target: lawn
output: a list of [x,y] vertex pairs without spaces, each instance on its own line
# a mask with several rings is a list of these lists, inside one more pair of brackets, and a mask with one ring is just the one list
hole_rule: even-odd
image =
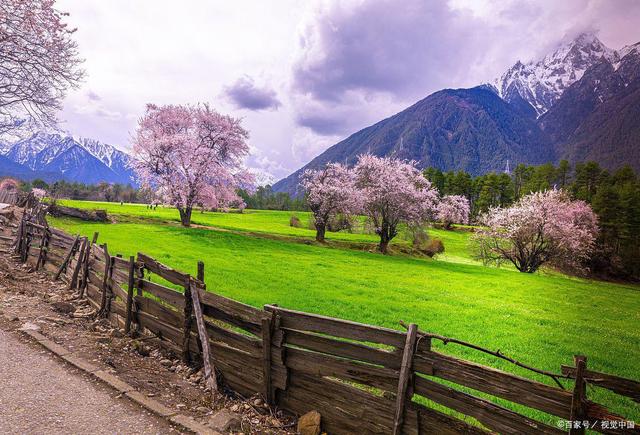
[[[283,236],[314,240],[316,231],[309,228],[311,213],[295,211],[255,210],[245,210],[242,214],[236,213],[202,212],[194,211],[192,217],[192,224],[259,234]],[[66,200],[60,200],[59,204],[78,208],[106,210],[109,215],[117,217],[127,217],[153,219],[175,222],[180,222],[179,214],[176,208],[159,206],[154,210],[149,209],[143,204],[125,204],[105,202]],[[465,231],[448,231],[434,228],[429,230],[430,236],[441,239],[445,246],[445,253],[439,256],[440,261],[449,261],[463,263],[474,263],[469,252],[468,244],[469,234]],[[379,240],[378,235],[363,233],[364,219],[359,219],[360,232],[328,232],[326,236],[328,240],[348,242],[376,244]],[[405,245],[409,243],[408,236],[402,231],[393,241],[392,245]],[[295,215],[300,219],[302,227],[298,228],[289,225],[290,217]]]
[[[468,232],[441,232],[452,262],[400,255],[386,256],[371,252],[301,243],[251,235],[259,233],[312,237],[313,231],[288,227],[290,212],[248,211],[244,214],[194,213],[194,220],[198,224],[236,230],[231,232],[142,221],[107,224],[82,222],[70,219],[51,219],[53,224],[70,232],[90,235],[99,230],[101,242],[108,242],[110,252],[128,255],[144,252],[175,268],[195,274],[197,260],[205,261],[207,289],[256,306],[271,303],[290,308],[400,329],[399,320],[415,322],[424,330],[450,336],[503,352],[533,366],[558,373],[561,364],[571,364],[573,354],[587,355],[589,368],[638,379],[640,371],[640,292],[638,286],[599,282],[546,273],[524,274],[508,269],[488,268],[471,261],[467,251]],[[492,357],[450,344],[442,350],[548,383],[546,379]],[[98,207],[115,214],[141,215],[175,221],[178,213],[168,209],[148,210],[141,206],[99,203]],[[635,404],[599,390],[589,391],[589,397],[600,401],[627,415],[640,419],[640,412]],[[374,241],[371,235],[339,233],[332,236]],[[306,214],[297,213],[304,221]]]

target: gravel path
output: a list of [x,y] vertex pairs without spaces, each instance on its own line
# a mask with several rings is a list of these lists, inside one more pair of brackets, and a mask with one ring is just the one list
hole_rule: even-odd
[[178,433],[166,421],[149,413],[142,408],[124,398],[116,399],[117,392],[67,366],[46,351],[20,341],[10,333],[0,330],[0,434],[151,434]]

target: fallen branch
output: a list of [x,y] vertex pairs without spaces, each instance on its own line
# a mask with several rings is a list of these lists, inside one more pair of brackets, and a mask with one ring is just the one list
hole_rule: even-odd
[[[570,379],[569,376],[554,373],[532,367],[518,361],[500,352],[500,350],[494,351],[460,340],[453,338],[447,337],[418,330],[418,334],[421,338],[424,337],[436,339],[441,341],[445,344],[452,343],[461,345],[508,361],[520,367],[548,377],[552,378],[559,387],[564,390],[564,386],[560,383],[559,378]],[[400,324],[407,330],[408,326],[404,321],[400,320]]]

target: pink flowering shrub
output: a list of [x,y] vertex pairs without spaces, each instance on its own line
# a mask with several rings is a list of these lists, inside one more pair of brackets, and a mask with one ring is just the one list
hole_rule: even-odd
[[437,208],[437,219],[442,222],[445,229],[450,229],[453,223],[462,224],[467,224],[469,220],[470,208],[468,199],[466,197],[459,195],[447,195],[442,198]]
[[378,157],[368,154],[360,156],[354,168],[356,185],[362,197],[362,209],[373,225],[376,233],[380,236],[379,250],[383,253],[387,252],[389,242],[398,234],[398,225],[402,223],[409,225],[418,225],[432,218],[435,212],[438,199],[438,194],[431,184],[415,166],[414,162],[404,162],[396,159],[385,157]]
[[303,175],[302,185],[307,193],[306,200],[314,216],[316,232],[316,241],[324,242],[327,226],[331,219],[338,214],[348,215],[359,212],[361,201],[361,194],[355,186],[354,173],[346,167],[337,163],[331,163],[319,170],[306,170]]
[[519,271],[533,273],[546,263],[565,269],[581,270],[593,251],[598,231],[597,218],[589,205],[582,201],[572,201],[563,191],[552,190],[544,192],[533,193],[524,197],[512,207],[490,209],[480,220],[486,227],[477,232],[475,238],[478,244],[479,256],[486,262],[499,264],[504,261],[511,261]]
[[197,205],[207,208],[224,209],[230,207],[244,208],[244,204],[236,193],[237,187],[248,188],[252,183],[252,176],[243,169],[243,160],[248,154],[249,148],[246,142],[249,133],[241,126],[240,119],[220,114],[206,104],[194,105],[173,105],[159,106],[148,104],[145,115],[140,119],[133,145],[134,159],[133,165],[143,186],[152,189],[164,202],[178,208],[183,226],[190,226],[192,208]]

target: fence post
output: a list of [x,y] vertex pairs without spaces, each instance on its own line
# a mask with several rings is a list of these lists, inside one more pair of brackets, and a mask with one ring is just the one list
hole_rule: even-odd
[[582,423],[586,418],[586,410],[585,406],[586,400],[586,383],[584,379],[587,364],[587,360],[585,356],[576,355],[574,358],[574,362],[576,367],[574,388],[571,405],[570,420],[570,426],[569,435],[585,434],[585,429]]
[[414,356],[417,334],[417,325],[412,323],[409,326],[407,331],[400,372],[399,379],[393,430],[393,435],[398,435],[402,432],[402,428],[404,419],[405,404],[407,393],[407,389],[412,372],[413,354]]
[[193,314],[193,303],[190,285],[188,281],[184,286],[184,305],[183,314],[184,318],[183,331],[182,358],[185,363],[189,363],[191,359],[190,356],[190,343]]
[[[204,275],[205,273],[204,268],[204,264],[202,261],[198,261],[197,266],[197,279],[200,281],[204,284]],[[204,288],[206,289],[206,283]]]
[[69,289],[75,289],[77,286],[77,281],[80,269],[82,267],[84,255],[87,248],[87,240],[85,237],[83,240],[72,276],[72,277],[69,283]]
[[80,284],[80,297],[84,296],[84,292],[88,284],[89,265],[93,248],[97,241],[99,234],[98,232],[94,232],[93,237],[90,243],[87,247],[83,261],[83,271],[82,280]]
[[218,389],[215,370],[215,366],[211,365],[210,344],[202,312],[199,296],[199,290],[196,285],[192,289],[192,280],[189,276],[187,285],[193,302],[193,309],[195,316],[198,332],[202,346],[202,356],[204,368],[204,376],[206,384],[211,390],[214,394]]
[[132,316],[133,298],[133,294],[135,282],[135,260],[134,256],[130,256],[129,260],[128,281],[128,286],[126,308],[125,334],[130,334]]
[[271,376],[271,341],[272,333],[271,329],[272,325],[272,318],[262,318],[261,322],[261,326],[263,358],[263,374],[264,394],[265,400],[269,405],[273,405],[273,398]]
[[109,280],[110,276],[109,275],[110,269],[111,257],[108,252],[107,242],[102,245],[104,255],[105,265],[103,278],[102,289],[102,293],[101,304],[99,312],[104,317],[108,316],[107,305],[107,293]]
[[61,274],[66,271],[68,263],[72,255],[73,255],[77,248],[80,236],[78,235],[77,235],[73,243],[69,249],[55,276],[54,281],[57,281],[60,277]]
[[40,248],[38,257],[36,265],[36,271],[42,266],[43,268],[46,260],[46,256],[48,248],[49,240],[51,232],[48,226],[45,226],[41,239]]

